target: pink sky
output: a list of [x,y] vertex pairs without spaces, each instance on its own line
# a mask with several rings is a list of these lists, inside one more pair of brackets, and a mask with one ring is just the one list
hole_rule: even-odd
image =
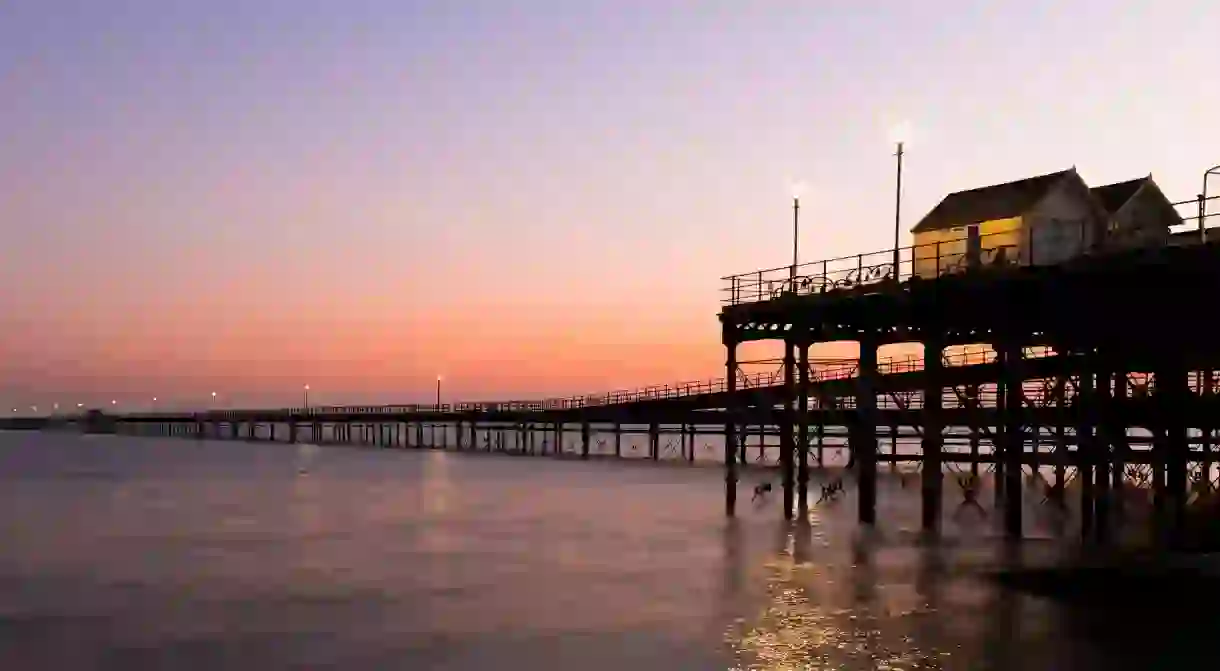
[[806,261],[886,248],[893,233],[891,122],[910,121],[904,216],[910,226],[948,192],[1074,166],[1094,185],[1153,173],[1171,199],[1193,198],[1204,169],[1220,162],[1220,101],[1212,36],[1220,8],[1197,2],[1123,8],[1101,2],[945,2],[932,12],[909,3],[859,2],[469,2],[218,2],[190,7],[131,1],[115,6],[84,2],[19,0],[0,9],[0,316],[0,407],[78,403],[205,406],[212,390],[234,405],[294,405],[308,382],[318,403],[428,401],[440,372],[447,400],[554,395],[720,376],[723,363],[717,320],[719,276],[789,262],[790,180],[804,180],[802,254]]

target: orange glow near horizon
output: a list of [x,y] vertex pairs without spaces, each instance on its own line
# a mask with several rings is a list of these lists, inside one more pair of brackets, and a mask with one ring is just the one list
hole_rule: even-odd
[[[1210,32],[1220,7],[1194,7],[1191,21],[1154,9],[1120,12],[1097,0],[1045,11],[1014,1],[956,13],[953,28],[915,4],[862,13],[854,2],[738,3],[722,12],[675,5],[651,17],[597,3],[569,3],[562,12],[525,11],[511,6],[376,2],[364,9],[220,0],[115,12],[104,3],[80,3],[70,13],[32,2],[0,14],[0,107],[7,138],[0,160],[0,409],[55,403],[208,405],[213,389],[229,405],[299,404],[307,382],[312,404],[431,402],[439,372],[444,400],[561,396],[722,377],[725,357],[717,315],[723,275],[788,264],[793,243],[791,183],[801,181],[799,256],[808,262],[888,249],[893,243],[895,162],[888,135],[895,120],[908,120],[917,137],[905,152],[901,223],[906,230],[949,192],[1076,166],[1092,185],[1152,174],[1174,201],[1198,193],[1201,172],[1218,161],[1220,89],[1206,86],[1215,63]],[[775,344],[743,347],[741,360],[779,358]],[[855,356],[852,344],[829,344],[814,356]],[[1012,58],[1014,50],[1035,50],[1038,58]]]

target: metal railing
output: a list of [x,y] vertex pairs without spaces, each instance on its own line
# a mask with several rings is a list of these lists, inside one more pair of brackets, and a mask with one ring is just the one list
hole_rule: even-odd
[[[1096,219],[1036,220],[1029,226],[1014,224],[1011,228],[971,237],[964,226],[937,232],[942,238],[926,243],[836,258],[783,266],[723,277],[721,303],[727,305],[762,302],[793,296],[848,292],[882,291],[915,279],[930,279],[949,274],[992,271],[1017,265],[1054,265],[1085,254],[1118,251],[1139,247],[1169,245],[1176,230],[1106,228],[1105,222]],[[1220,216],[1220,212],[1207,213],[1207,204],[1219,196],[1170,203],[1177,210],[1192,206],[1198,211],[1194,216],[1183,216],[1183,225],[1193,224],[1185,233],[1197,230],[1206,219]]]
[[[721,303],[731,305],[776,300],[784,297],[845,292],[868,292],[884,290],[915,279],[932,279],[944,275],[972,272],[987,272],[1018,265],[1053,265],[1093,251],[1129,248],[1147,242],[1139,236],[1117,231],[1102,236],[1098,222],[1090,220],[1052,220],[1029,226],[971,236],[956,229],[941,232],[945,237],[929,243],[755,271],[723,277]],[[1167,244],[1167,235],[1154,243]]]
[[[214,410],[196,413],[149,413],[129,416],[145,418],[193,416],[216,420],[280,414],[298,417],[316,417],[340,415],[387,415],[420,414],[455,415],[474,413],[559,411],[678,399],[725,392],[728,388],[726,377],[594,394],[543,399],[484,402],[462,402],[451,404],[427,404],[339,406],[323,405],[256,410]],[[810,365],[810,383],[815,384],[855,377],[858,371],[858,359],[828,360],[822,359]],[[967,347],[948,352],[942,358],[946,367],[969,366],[989,363],[994,360],[994,353],[989,347]],[[923,369],[923,356],[911,355],[883,359],[878,362],[878,371],[882,376],[917,372]],[[784,384],[783,370],[747,374],[739,372],[737,379],[737,390],[763,389]],[[1044,357],[1054,353],[1049,347],[1027,348],[1026,357]]]

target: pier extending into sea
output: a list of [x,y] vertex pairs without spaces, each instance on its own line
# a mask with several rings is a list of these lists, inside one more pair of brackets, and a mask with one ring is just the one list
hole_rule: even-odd
[[[810,507],[810,472],[846,451],[860,524],[876,525],[878,465],[918,474],[925,530],[935,532],[941,523],[944,480],[989,477],[1007,534],[1020,536],[1026,482],[1035,477],[1045,482],[1044,498],[1078,496],[1081,535],[1103,542],[1124,513],[1124,491],[1134,487],[1149,492],[1157,537],[1173,543],[1185,530],[1187,500],[1215,492],[1220,422],[1220,341],[1211,333],[1208,296],[1220,295],[1220,241],[1148,246],[1113,245],[1082,230],[1078,252],[1054,263],[1035,263],[1034,239],[950,241],[724,277],[721,319],[726,373],[719,379],[565,398],[424,405],[335,406],[109,414],[96,410],[77,416],[21,417],[0,420],[0,429],[69,429],[122,434],[352,444],[582,458],[638,456],[643,459],[694,462],[715,451],[725,470],[725,513],[735,515],[741,468],[761,464],[780,469],[784,516],[802,515]],[[833,340],[858,342],[859,358],[848,360],[810,359],[810,347]],[[738,360],[740,346],[760,339],[780,342],[784,356],[764,362]],[[900,343],[919,349],[920,355],[880,360],[877,348]],[[751,372],[761,362],[774,369]]]

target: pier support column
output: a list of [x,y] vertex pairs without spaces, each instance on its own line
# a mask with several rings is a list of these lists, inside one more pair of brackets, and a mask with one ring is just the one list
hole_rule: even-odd
[[297,422],[290,420],[288,425],[289,443],[294,444],[298,442],[298,433],[299,427]]
[[590,427],[588,421],[582,421],[581,426],[581,441],[582,439],[581,456],[582,459],[587,459],[589,455],[590,439]]
[[1005,342],[1000,351],[1001,357],[1001,376],[1005,383],[1005,411],[999,420],[1004,424],[1003,457],[1005,467],[1004,476],[1004,518],[1006,535],[1011,538],[1022,537],[1023,507],[1022,499],[1023,487],[1022,478],[1025,447],[1024,431],[1026,410],[1024,406],[1023,375],[1024,346],[1019,342]]
[[1053,391],[1054,396],[1053,401],[1055,408],[1055,450],[1054,485],[1060,494],[1064,493],[1067,484],[1066,475],[1066,468],[1070,458],[1066,433],[1066,426],[1068,422],[1068,410],[1066,402],[1066,392],[1067,380],[1066,376],[1058,376]]
[[815,431],[817,462],[820,469],[824,468],[826,424],[827,411],[836,405],[827,401],[828,393],[823,387],[815,400],[817,409]]
[[[1201,454],[1204,491],[1209,493],[1213,490],[1211,477],[1213,458],[1212,454],[1213,440],[1213,425],[1211,418],[1201,413],[1194,414],[1204,418],[1203,424],[1200,428],[1201,436]],[[1203,407],[1209,407],[1213,399],[1214,379],[1214,373],[1209,364],[1208,368],[1200,373],[1199,400],[1207,405]]]
[[798,364],[799,368],[797,396],[798,403],[797,418],[797,499],[799,513],[802,519],[807,518],[809,507],[808,494],[809,472],[809,400],[810,388],[809,365],[809,342],[803,341],[798,344]]
[[[1007,380],[1002,372],[998,375],[995,387],[995,425],[992,429],[993,483],[994,506],[997,511],[1002,510],[1005,504],[1004,488],[1006,483],[1005,426],[1004,418],[1007,414]],[[999,344],[993,344],[996,364],[1002,367],[1004,354]],[[975,397],[974,409],[983,410],[982,393]],[[977,412],[977,423],[983,422],[984,412]]]
[[924,346],[924,378],[925,384],[922,401],[923,408],[922,467],[921,474],[922,512],[921,519],[923,531],[933,533],[939,531],[942,514],[943,490],[942,452],[944,419],[942,410],[943,402],[943,342],[926,335]]
[[981,439],[979,426],[981,421],[980,404],[980,390],[977,384],[966,385],[966,406],[971,418],[967,420],[968,426],[968,439],[971,458],[970,468],[971,476],[976,479],[980,476],[980,447]]
[[1076,397],[1074,401],[1077,417],[1077,455],[1078,479],[1081,486],[1080,499],[1081,535],[1082,539],[1091,539],[1094,534],[1096,518],[1096,483],[1094,467],[1097,459],[1097,441],[1095,436],[1096,418],[1096,390],[1095,377],[1097,362],[1094,351],[1090,351],[1085,354],[1080,371]]
[[858,368],[855,429],[850,438],[852,457],[858,473],[858,520],[860,524],[871,525],[876,524],[876,484],[877,470],[876,466],[877,452],[876,427],[876,395],[878,372],[877,347],[875,337],[870,333],[861,337]]
[[659,425],[655,422],[649,424],[649,438],[650,454],[653,461],[659,460],[660,445],[659,444]]
[[1098,428],[1094,444],[1094,485],[1095,535],[1096,539],[1103,542],[1107,540],[1111,523],[1110,515],[1111,489],[1111,469],[1113,465],[1113,450],[1115,427],[1114,415],[1112,408],[1113,376],[1109,359],[1105,352],[1100,352],[1097,361],[1094,410]]
[[793,514],[795,490],[794,465],[794,435],[793,408],[796,395],[795,379],[796,375],[795,344],[790,340],[785,340],[783,361],[784,379],[782,398],[782,407],[779,418],[779,432],[781,477],[783,492],[783,515],[785,519],[792,519]]
[[1165,484],[1168,540],[1174,545],[1182,541],[1185,522],[1186,503],[1189,492],[1187,464],[1190,455],[1186,408],[1190,405],[1188,372],[1178,361],[1171,361],[1159,367],[1156,376],[1157,395],[1161,397],[1157,405],[1166,424]]
[[737,345],[732,325],[725,324],[723,341],[726,348],[726,418],[724,430],[725,501],[725,511],[727,516],[734,516],[736,503],[737,467],[737,416],[739,401],[737,394]]
[[614,436],[614,450],[616,459],[622,457],[621,445],[622,431],[622,425],[619,423],[615,423],[613,428]]
[[1130,448],[1125,417],[1122,411],[1127,398],[1128,386],[1128,375],[1126,370],[1116,358],[1111,362],[1115,366],[1111,371],[1111,386],[1110,409],[1112,420],[1112,429],[1109,437],[1112,447],[1111,479],[1112,515],[1116,527],[1122,524],[1125,516],[1125,471]]

